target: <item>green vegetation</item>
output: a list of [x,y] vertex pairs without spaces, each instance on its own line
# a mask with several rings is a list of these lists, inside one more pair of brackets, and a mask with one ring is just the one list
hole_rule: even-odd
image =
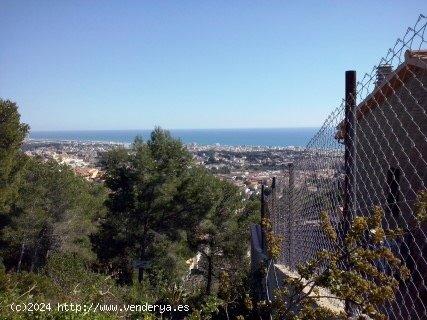
[[[29,128],[21,123],[16,104],[0,99],[0,318],[6,319],[261,319],[260,315],[281,319],[348,319],[348,313],[334,311],[318,305],[317,300],[325,293],[318,288],[328,289],[327,294],[356,308],[373,319],[384,319],[381,307],[393,298],[399,282],[408,275],[408,271],[387,247],[387,239],[401,236],[401,230],[385,230],[382,225],[382,209],[376,208],[372,217],[356,217],[341,241],[326,214],[322,215],[323,227],[332,244],[331,250],[321,252],[313,260],[298,268],[300,277],[285,279],[285,285],[277,291],[275,302],[256,301],[250,296],[249,243],[249,224],[259,221],[260,202],[256,199],[246,199],[238,188],[195,164],[190,154],[179,140],[173,139],[167,131],[156,128],[147,142],[137,138],[130,149],[117,148],[105,154],[102,161],[105,172],[105,183],[89,182],[78,176],[68,167],[51,161],[27,157],[19,150]],[[89,311],[58,310],[57,304],[116,306],[153,304],[174,306],[187,305],[186,309],[173,312],[167,309],[162,311],[130,310]],[[266,238],[268,255],[273,259],[279,257],[282,239],[274,235],[269,220],[262,221]],[[9,307],[14,303],[43,303],[48,305],[44,311],[16,312]],[[417,216],[421,224],[426,216],[426,192],[419,194]]]
[[27,125],[20,123],[20,116],[18,112],[16,104],[10,101],[0,99],[0,210],[5,211],[9,209],[8,207],[13,199],[16,190],[17,180],[23,164],[23,158],[20,152],[20,146],[29,129]]
[[[236,316],[248,312],[241,306],[249,287],[249,224],[256,219],[259,209],[256,201],[245,198],[236,187],[215,177],[211,173],[195,164],[190,154],[179,140],[173,139],[167,131],[156,128],[147,142],[137,138],[130,150],[118,148],[105,154],[102,161],[105,171],[105,183],[89,182],[78,176],[67,166],[36,158],[28,158],[19,150],[29,126],[21,124],[16,104],[0,99],[0,284],[0,312],[2,319],[114,319],[122,317],[152,319],[159,317],[175,319],[219,319]],[[149,313],[142,311],[77,313],[57,311],[56,304],[65,303],[118,305],[151,303],[177,305],[189,305],[189,309],[181,312]],[[10,303],[50,303],[51,312],[17,312],[10,309]],[[192,271],[188,265],[193,262]]]
[[[351,222],[348,230],[344,235],[344,239],[340,240],[326,213],[321,213],[322,229],[331,241],[331,249],[321,251],[311,260],[297,268],[298,276],[292,277],[285,277],[283,286],[275,292],[274,302],[269,304],[265,302],[260,304],[275,319],[289,319],[293,320],[304,319],[323,319],[327,320],[364,319],[385,320],[386,316],[382,307],[394,299],[400,281],[405,280],[409,275],[409,270],[392,252],[388,246],[389,240],[402,236],[403,232],[399,229],[387,229],[382,226],[384,211],[376,206],[371,217],[356,216]],[[267,227],[266,238],[268,247],[276,248],[269,254],[274,260],[274,254],[277,254],[277,244],[280,240]],[[328,307],[318,301],[322,299],[330,301]],[[362,316],[354,318],[355,311]],[[336,306],[337,302],[341,304],[340,308]]]
[[21,180],[17,189],[18,195],[10,206],[10,210],[4,216],[5,225],[2,229],[2,240],[6,243],[1,252],[3,260],[8,269],[19,271],[35,271],[46,264],[48,256],[53,252],[61,252],[74,253],[88,261],[93,261],[94,257],[91,248],[89,235],[96,230],[97,221],[104,213],[103,202],[106,192],[102,186],[88,183],[75,175],[71,169],[52,161],[44,163],[37,159],[27,159],[21,174]]

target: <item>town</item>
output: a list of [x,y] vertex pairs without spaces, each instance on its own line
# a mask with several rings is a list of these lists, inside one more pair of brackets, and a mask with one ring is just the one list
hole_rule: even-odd
[[[296,157],[300,157],[304,152],[304,148],[298,147],[228,146],[220,145],[200,145],[192,143],[187,145],[187,149],[192,153],[197,163],[205,167],[214,174],[222,179],[227,180],[240,187],[247,195],[258,194],[262,183],[269,183],[273,177],[280,177],[287,168],[287,164],[292,162]],[[90,181],[103,181],[103,173],[100,162],[102,154],[113,148],[120,147],[128,148],[129,144],[116,142],[88,141],[54,141],[27,139],[22,147],[25,154],[42,158],[44,160],[53,160],[72,167],[75,173]]]

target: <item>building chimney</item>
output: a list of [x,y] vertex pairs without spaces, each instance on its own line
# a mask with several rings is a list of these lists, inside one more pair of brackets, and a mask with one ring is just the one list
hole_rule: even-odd
[[376,87],[377,87],[383,83],[389,74],[390,75],[392,72],[392,66],[388,64],[382,64],[377,67],[377,72]]

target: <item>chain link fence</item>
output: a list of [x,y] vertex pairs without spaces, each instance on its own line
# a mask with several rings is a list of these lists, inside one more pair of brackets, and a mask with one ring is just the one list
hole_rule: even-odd
[[317,252],[331,246],[321,228],[320,213],[325,211],[340,235],[345,234],[345,226],[353,216],[371,214],[374,206],[380,206],[385,214],[383,223],[386,228],[401,228],[405,232],[403,238],[391,241],[386,244],[410,269],[411,277],[400,285],[395,301],[385,308],[389,319],[427,319],[427,221],[423,220],[427,195],[427,42],[425,38],[427,18],[421,14],[413,28],[409,28],[403,38],[397,40],[395,44],[371,71],[363,76],[341,103],[328,117],[321,128],[293,163],[284,168],[283,175],[274,179],[272,185],[265,190],[263,197],[265,215],[269,216],[272,223],[273,231],[284,238],[281,256],[277,262],[295,270],[296,266],[314,257]]

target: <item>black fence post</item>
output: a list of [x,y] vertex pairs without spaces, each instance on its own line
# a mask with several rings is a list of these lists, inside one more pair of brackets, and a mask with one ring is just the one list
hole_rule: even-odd
[[261,217],[260,221],[261,231],[261,247],[264,251],[265,249],[265,242],[264,229],[263,225],[265,217],[265,199],[264,201],[265,195],[264,196],[265,191],[264,183],[261,184],[261,185],[261,191],[260,195],[261,207],[260,212],[261,210]]
[[[345,136],[344,140],[345,148],[345,170],[344,193],[343,215],[344,223],[342,241],[344,241],[345,237],[349,230],[353,218],[355,214],[355,172],[354,168],[355,164],[355,142],[356,134],[355,130],[356,112],[356,71],[346,71],[345,76]],[[355,310],[354,304],[346,300],[345,307],[347,314],[352,315]],[[344,267],[348,269],[349,265],[347,256]]]
[[294,167],[293,163],[288,163],[288,174],[289,178],[288,185],[288,202],[289,200],[288,209],[287,230],[287,234],[285,234],[285,243],[287,237],[288,249],[288,259],[287,263],[290,268],[294,268],[293,243],[293,208],[294,202],[293,204],[294,184]]
[[345,137],[344,141],[345,147],[345,170],[344,193],[344,200],[343,211],[344,219],[350,221],[354,215],[355,197],[355,174],[354,170],[355,160],[355,139],[356,135],[355,128],[356,114],[355,116],[356,104],[356,71],[346,71],[345,76]]
[[272,177],[271,190],[271,192],[269,196],[270,198],[269,213],[268,211],[271,226],[273,233],[277,234],[278,233],[279,219],[279,213],[276,206],[276,192],[277,182],[276,177]]

